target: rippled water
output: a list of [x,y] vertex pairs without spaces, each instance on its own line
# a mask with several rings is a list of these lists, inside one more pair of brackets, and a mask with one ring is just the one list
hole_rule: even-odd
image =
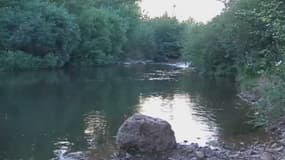
[[62,159],[67,153],[76,152],[76,157],[87,151],[98,160],[108,157],[115,149],[114,138],[118,128],[127,117],[137,112],[167,120],[172,125],[178,141],[182,143],[189,142],[195,142],[201,145],[223,143],[237,145],[241,143],[250,142],[261,137],[252,130],[250,125],[246,123],[250,118],[250,107],[239,100],[236,95],[237,93],[233,84],[226,80],[212,80],[208,78],[199,76],[184,67],[180,69],[169,65],[127,65],[93,69],[15,73],[0,73],[0,159],[7,160],[25,159],[29,160]]

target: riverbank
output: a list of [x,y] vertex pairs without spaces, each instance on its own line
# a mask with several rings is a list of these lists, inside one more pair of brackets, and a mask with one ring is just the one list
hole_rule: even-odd
[[279,76],[273,74],[271,75],[267,73],[262,76],[254,78],[244,79],[240,80],[238,84],[239,92],[238,96],[242,100],[251,105],[255,113],[254,114],[252,123],[257,127],[268,127],[277,120],[284,116],[285,111],[283,107],[285,102],[284,99],[285,84],[283,78]]
[[122,151],[116,153],[112,156],[111,160],[168,160],[205,160],[203,159],[212,160],[284,160],[285,156],[285,118],[282,118],[269,128],[268,127],[267,131],[272,136],[268,142],[262,143],[257,142],[254,144],[245,148],[234,149],[228,146],[219,146],[215,148],[209,146],[201,147],[197,144],[191,143],[193,144],[187,145],[178,144],[174,149],[163,152],[149,153],[138,153],[132,154]]
[[170,152],[158,154],[153,154],[141,155],[143,154],[132,155],[124,152],[120,153],[115,153],[110,160],[167,160],[165,159],[172,160],[197,160],[201,159],[214,160],[284,160],[285,154],[285,141],[284,137],[279,137],[278,140],[273,140],[267,143],[261,144],[256,144],[250,147],[238,150],[234,150],[227,148],[224,146],[220,148],[212,149],[209,147],[199,147],[198,144],[182,145],[178,145],[178,147]]

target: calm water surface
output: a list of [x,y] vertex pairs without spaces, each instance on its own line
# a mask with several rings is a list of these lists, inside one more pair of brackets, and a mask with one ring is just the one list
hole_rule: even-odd
[[127,117],[137,112],[164,119],[171,123],[176,135],[178,142],[190,141],[201,145],[221,143],[236,145],[245,142],[249,142],[259,138],[252,130],[250,125],[246,123],[250,119],[248,106],[240,101],[237,97],[237,93],[233,84],[225,80],[212,80],[208,78],[198,76],[190,71],[164,65],[131,65],[127,66],[116,66],[104,68],[76,70],[14,73],[0,73],[0,160],[36,160],[61,159],[62,154],[66,152],[91,151],[96,160],[106,158],[114,149],[114,137],[118,128]]

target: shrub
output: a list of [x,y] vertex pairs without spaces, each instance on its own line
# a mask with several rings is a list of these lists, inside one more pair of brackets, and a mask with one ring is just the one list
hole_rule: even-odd
[[67,13],[67,11],[63,8],[47,2],[32,1],[25,3],[24,7],[18,8],[20,7],[10,7],[0,8],[0,48],[8,50],[19,50],[32,55],[40,57],[43,57],[51,53],[52,53],[58,57],[57,65],[62,66],[70,59],[70,55],[77,46],[80,38],[80,31],[78,26],[75,22],[73,16]]
[[105,9],[89,8],[82,12],[78,18],[78,22],[80,26],[82,35],[82,40],[78,51],[73,60],[81,61],[80,62],[85,65],[92,65],[109,63],[115,58],[119,58],[123,52],[123,46],[127,39],[126,34],[128,27],[125,23],[123,18],[122,18],[112,11]]
[[12,71],[31,70],[46,69],[50,68],[54,68],[58,66],[57,61],[58,63],[58,57],[54,56],[56,55],[49,54],[41,58],[42,57],[36,57],[30,54],[25,53],[21,51],[2,51],[0,55],[0,71]]
[[181,41],[181,35],[183,27],[176,18],[169,17],[168,15],[163,15],[165,16],[153,19],[146,18],[142,19],[141,23],[136,27],[130,39],[128,49],[131,54],[128,56],[132,58],[137,58],[152,59],[156,61],[166,61],[169,59],[177,59],[181,57],[181,50],[182,46]]

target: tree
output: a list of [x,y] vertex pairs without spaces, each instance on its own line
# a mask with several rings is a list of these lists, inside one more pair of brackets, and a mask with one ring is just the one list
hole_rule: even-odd
[[76,24],[73,16],[67,13],[65,9],[57,6],[51,3],[35,1],[24,3],[23,8],[16,8],[5,7],[0,9],[0,46],[2,50],[19,50],[37,57],[44,57],[49,54],[58,57],[58,66],[62,66],[69,61],[70,56],[73,51],[77,46],[80,39],[80,33],[78,25]]

